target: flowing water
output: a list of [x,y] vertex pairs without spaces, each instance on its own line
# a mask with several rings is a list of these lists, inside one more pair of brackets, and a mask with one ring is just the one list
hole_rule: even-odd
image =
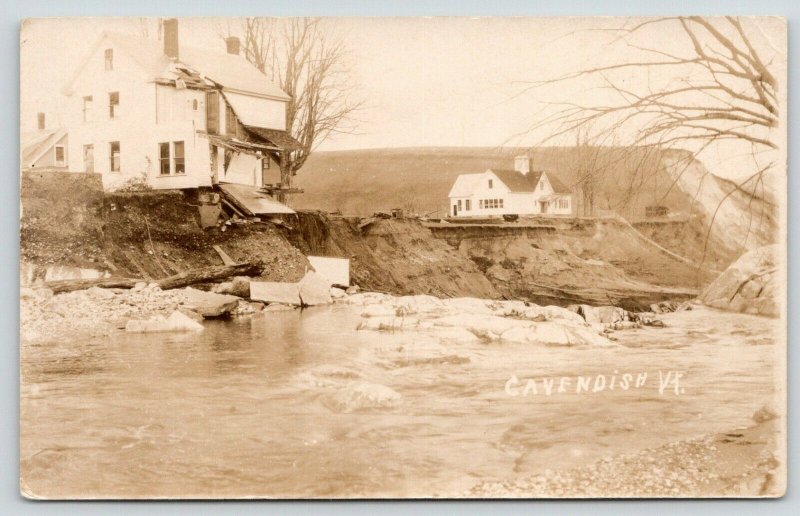
[[[776,320],[702,309],[665,315],[669,327],[616,332],[621,340],[613,347],[569,347],[451,342],[420,334],[356,331],[359,309],[340,305],[299,311],[265,313],[245,320],[207,322],[203,334],[121,334],[108,339],[35,345],[23,343],[21,350],[21,472],[23,491],[43,497],[290,497],[459,496],[480,480],[501,480],[579,465],[603,457],[748,424],[754,411],[779,399],[775,385],[782,385],[781,345],[771,337]],[[590,392],[575,393],[579,375],[591,381]],[[659,373],[672,379],[660,394]],[[633,375],[628,390],[621,389],[625,372]],[[639,373],[648,373],[642,386],[634,387]],[[544,392],[548,378],[554,379],[553,393]],[[598,374],[607,384],[601,391]]]

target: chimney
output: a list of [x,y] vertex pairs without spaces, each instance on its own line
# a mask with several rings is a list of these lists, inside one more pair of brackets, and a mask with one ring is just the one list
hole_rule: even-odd
[[232,36],[225,39],[228,54],[239,55],[240,51],[240,41],[238,37]]
[[164,34],[164,53],[169,57],[176,60],[179,58],[179,48],[178,25],[178,20],[175,18],[171,18],[164,20],[163,26]]
[[530,158],[527,156],[516,156],[514,162],[514,169],[522,174],[527,175],[530,171]]

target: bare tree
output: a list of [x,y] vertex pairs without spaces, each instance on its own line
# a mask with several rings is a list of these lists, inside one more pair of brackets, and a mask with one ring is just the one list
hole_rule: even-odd
[[[638,129],[636,138],[630,144],[668,144],[681,141],[734,139],[746,141],[754,145],[774,149],[778,146],[769,138],[769,130],[778,126],[778,87],[776,79],[756,51],[738,19],[731,17],[724,18],[737,39],[728,36],[710,20],[700,17],[676,17],[644,21],[630,28],[619,29],[621,40],[654,24],[675,23],[687,41],[688,55],[676,55],[630,43],[631,47],[654,58],[618,63],[581,70],[555,79],[531,83],[530,88],[592,76],[598,78],[617,95],[619,102],[611,105],[589,105],[565,104],[565,108],[548,117],[538,125],[560,123],[561,127],[550,135],[549,139],[604,120],[619,128],[623,125],[634,126]],[[636,91],[613,79],[613,72],[625,69],[646,72],[657,70],[673,78],[665,87],[655,90]]]
[[[734,186],[754,197],[764,195],[764,175],[777,161],[770,156],[780,145],[775,138],[780,116],[778,81],[771,67],[772,59],[764,61],[738,17],[706,18],[693,16],[650,19],[614,29],[614,44],[623,42],[634,57],[624,61],[587,68],[552,79],[529,83],[525,88],[526,92],[542,87],[576,81],[595,84],[609,95],[597,104],[562,103],[532,126],[531,131],[548,127],[549,133],[541,143],[563,136],[579,134],[578,152],[586,168],[581,175],[583,188],[589,195],[591,205],[597,168],[588,144],[615,133],[629,146],[664,149],[676,147],[691,151],[693,157],[719,142],[733,141],[747,146],[755,172]],[[647,31],[654,26],[669,27],[676,36],[673,49],[656,48],[646,43]],[[687,159],[665,190],[671,189],[691,163]],[[635,180],[643,180],[641,171],[631,177],[630,194],[635,193]],[[763,220],[763,214],[751,212],[751,218]],[[647,77],[649,80],[630,80],[635,76]],[[629,154],[627,159],[638,159],[636,154]],[[765,153],[769,162],[765,165],[762,157]],[[719,206],[709,222],[714,222]]]
[[[317,18],[295,18],[284,20],[256,17],[244,19],[238,31],[242,35],[243,53],[248,60],[277,84],[291,97],[286,110],[286,128],[299,143],[299,148],[281,151],[277,156],[281,171],[281,184],[284,189],[291,189],[293,176],[303,167],[312,151],[333,133],[353,132],[355,120],[353,115],[360,106],[360,102],[353,100],[353,86],[345,60],[347,48],[343,39],[337,36]],[[285,202],[285,193],[279,193],[279,199]],[[236,32],[229,26],[228,35]]]

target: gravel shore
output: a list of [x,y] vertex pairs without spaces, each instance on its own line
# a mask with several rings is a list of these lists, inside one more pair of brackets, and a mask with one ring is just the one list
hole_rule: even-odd
[[162,291],[157,285],[151,284],[132,289],[112,289],[94,288],[55,295],[50,290],[42,288],[22,288],[20,294],[20,335],[22,340],[29,342],[45,342],[55,340],[88,338],[109,335],[123,327],[129,319],[145,319],[155,315],[167,316],[186,302],[186,291],[179,289]]
[[782,496],[785,490],[779,471],[783,467],[776,457],[780,433],[780,422],[770,411],[762,409],[754,415],[755,426],[671,443],[632,454],[622,454],[602,459],[589,465],[562,471],[547,470],[541,474],[521,479],[499,482],[482,482],[465,495],[475,498],[611,498],[708,497],[769,497]]

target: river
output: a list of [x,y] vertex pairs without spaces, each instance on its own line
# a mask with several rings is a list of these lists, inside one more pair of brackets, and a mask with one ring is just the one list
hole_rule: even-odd
[[[267,313],[231,321],[209,321],[203,334],[117,334],[111,338],[21,345],[21,473],[23,490],[35,496],[54,498],[235,497],[398,497],[459,496],[481,480],[502,480],[550,469],[570,468],[609,456],[748,424],[754,411],[777,400],[783,374],[780,343],[772,338],[776,320],[702,309],[663,315],[668,327],[618,331],[616,345],[608,347],[571,347],[493,343],[456,343],[420,334],[355,331],[360,317],[356,306],[337,305],[303,310]],[[385,403],[348,405],[339,394],[356,383],[381,394],[394,391],[400,396]],[[624,373],[648,376],[641,387],[620,388]],[[591,380],[590,392],[575,393],[578,376]],[[673,380],[659,393],[660,374]],[[537,386],[537,393],[523,391],[529,380]],[[550,378],[556,386],[548,396],[544,388]],[[561,381],[566,382],[565,392],[556,392]],[[599,390],[599,374],[607,385]]]

